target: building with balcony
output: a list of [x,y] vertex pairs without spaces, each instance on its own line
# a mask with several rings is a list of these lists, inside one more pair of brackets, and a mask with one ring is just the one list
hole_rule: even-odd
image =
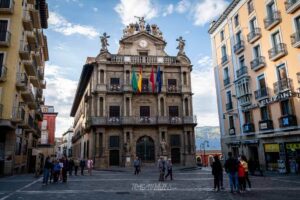
[[[195,165],[195,141],[194,128],[196,124],[196,119],[193,115],[192,103],[191,80],[192,66],[184,51],[185,42],[182,37],[178,38],[179,43],[177,56],[170,56],[164,51],[166,42],[156,24],[148,25],[142,19],[139,23],[131,24],[124,30],[124,34],[119,43],[119,49],[117,54],[111,54],[107,49],[107,34],[101,36],[102,49],[97,57],[88,57],[82,72],[70,115],[74,117],[74,131],[72,151],[74,157],[94,158],[96,167],[105,168],[112,166],[130,166],[133,160],[137,155],[141,158],[143,163],[155,163],[160,156],[170,157],[174,164],[190,166]],[[134,80],[138,80],[139,84]]]
[[39,89],[46,89],[40,83],[44,81],[44,76],[38,76],[38,70],[45,67],[44,63],[48,60],[47,38],[43,34],[43,29],[47,29],[48,10],[46,0],[1,0],[0,5],[0,106],[0,176],[23,172],[34,171],[38,162],[39,155],[34,155],[37,151],[36,146],[41,133],[38,123],[43,119],[39,108],[42,103],[38,96]]
[[60,147],[62,151],[62,155],[64,155],[68,158],[73,156],[72,153],[72,139],[74,135],[74,131],[73,128],[69,128],[66,132],[62,134],[62,145],[61,143]]
[[[300,0],[232,0],[228,7],[220,17],[211,24],[209,31],[212,44],[212,54],[217,94],[219,117],[221,133],[222,149],[225,157],[230,150],[236,156],[243,154],[252,161],[267,170],[277,170],[279,167],[278,163],[286,163],[280,166],[281,171],[294,172],[295,161],[300,155],[300,89],[300,63],[299,56]],[[226,62],[223,58],[226,54]],[[229,84],[229,80],[234,84]]]

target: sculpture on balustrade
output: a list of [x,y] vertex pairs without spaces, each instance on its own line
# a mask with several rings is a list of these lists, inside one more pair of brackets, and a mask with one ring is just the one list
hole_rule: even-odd
[[108,41],[107,39],[111,37],[105,33],[107,32],[104,32],[102,36],[100,36],[101,44],[101,52],[107,52],[108,51],[107,47],[109,46]]
[[175,40],[179,42],[178,43],[177,49],[179,49],[179,50],[178,54],[185,55],[184,49],[185,47],[185,39],[184,41],[182,36],[181,36],[177,39]]
[[161,144],[160,142],[161,152],[162,155],[166,155],[167,153],[167,144],[165,140],[166,139],[162,139]]
[[158,35],[157,29],[157,25],[156,24],[153,24],[151,25],[152,33],[155,37],[156,36]]
[[135,16],[135,18],[138,18],[139,22],[139,29],[140,31],[144,31],[145,29],[145,22],[144,17],[141,17]]

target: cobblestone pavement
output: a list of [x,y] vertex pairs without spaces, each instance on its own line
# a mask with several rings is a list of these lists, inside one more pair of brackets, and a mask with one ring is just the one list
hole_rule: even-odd
[[44,186],[41,184],[42,178],[33,178],[32,175],[23,175],[1,178],[0,181],[0,200],[9,199],[18,200],[27,199],[25,200],[42,199],[48,200],[55,199],[82,199],[86,200],[91,199],[120,200],[153,199],[171,199],[186,200],[207,199],[211,200],[216,199],[268,199],[275,200],[277,199],[300,200],[300,176],[286,176],[250,177],[253,185],[252,190],[241,194],[231,194],[228,190],[228,178],[224,175],[224,184],[227,190],[218,192],[212,191],[212,186],[213,180],[210,171],[206,169],[187,171],[174,170],[174,181],[158,182],[158,174],[156,169],[142,169],[142,173],[138,176],[133,175],[132,171],[120,169],[124,171],[94,171],[92,176],[87,175],[83,176],[74,176],[68,177],[68,183],[51,184]]

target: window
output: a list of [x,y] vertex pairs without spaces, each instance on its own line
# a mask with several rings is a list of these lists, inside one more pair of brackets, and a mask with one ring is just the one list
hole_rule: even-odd
[[139,52],[139,55],[142,56],[148,56],[148,52]]
[[104,84],[104,70],[100,70],[100,84]]
[[170,135],[170,145],[173,146],[180,146],[180,135]]
[[247,4],[248,12],[248,14],[250,14],[254,11],[254,7],[253,2],[252,0],[249,0]]
[[239,67],[241,68],[245,66],[245,61],[244,56],[240,56],[242,57],[239,57]]
[[256,31],[255,30],[255,29],[257,26],[257,22],[256,17],[255,17],[251,19],[249,23],[250,27],[250,32]]
[[227,56],[226,50],[226,46],[224,44],[221,48],[222,57],[225,58],[223,57]]
[[178,106],[169,106],[169,116],[172,117],[178,117],[179,115]]
[[220,33],[220,40],[223,41],[224,39],[224,31],[223,29]]
[[10,8],[10,6],[11,0],[1,0],[0,3],[0,8]]
[[119,136],[110,136],[109,143],[110,148],[119,148]]
[[231,91],[227,91],[226,94],[226,99],[227,103],[232,103],[231,95]]
[[277,67],[277,74],[278,80],[286,80],[287,78],[287,74],[286,69],[284,64],[282,65],[281,65]]
[[247,123],[251,123],[252,119],[251,116],[251,112],[249,111],[245,111],[244,113],[245,121],[246,125]]
[[296,34],[297,32],[299,37],[300,27],[300,17],[299,15],[296,19],[295,17],[295,22]]
[[284,100],[286,101],[282,101],[280,102],[281,106],[281,110],[282,116],[291,115],[293,114],[292,108],[290,100]]
[[148,88],[148,79],[147,78],[143,78],[142,81],[142,91],[148,92],[146,91],[150,90]]
[[20,137],[16,137],[16,145],[15,154],[17,155],[21,155],[22,143],[22,138]]
[[0,41],[6,41],[8,24],[8,20],[0,20]]
[[185,116],[189,116],[189,103],[188,98],[185,98],[184,102],[185,106]]
[[234,129],[234,120],[233,116],[229,116],[229,120],[228,118],[229,122],[229,129]]
[[241,41],[241,31],[240,31],[236,33],[236,42],[238,45]]
[[4,53],[0,53],[0,79],[2,76],[3,69],[4,65],[3,67],[4,57]]
[[258,45],[253,48],[254,58],[259,58],[261,55],[260,45]]
[[236,28],[239,24],[239,15],[238,14],[234,16],[234,22]]
[[100,101],[99,99],[100,103],[99,104],[100,108],[99,109],[100,113],[99,113],[101,118],[102,117],[104,116],[104,104],[103,97],[100,97]]
[[150,107],[148,106],[140,106],[140,117],[150,117]]
[[261,118],[262,120],[266,120],[270,119],[268,107],[266,106],[262,107],[260,109],[261,114]]
[[258,76],[257,80],[258,78],[258,88],[261,89],[266,88],[266,84],[264,75],[259,75],[261,76]]
[[176,86],[176,79],[168,79],[168,86]]
[[273,19],[274,17],[273,13],[277,10],[276,9],[274,1],[272,1],[268,4],[267,5],[267,13],[269,18]]
[[110,80],[110,84],[113,85],[119,85],[120,83],[120,79],[118,78],[111,78]]
[[272,40],[273,48],[276,48],[281,42],[281,40],[280,35],[278,30],[277,32],[273,33],[272,36]]
[[223,70],[223,75],[224,73],[223,77],[224,75],[224,80],[227,80],[229,77],[229,71],[228,67],[225,67]]
[[109,117],[120,117],[120,107],[118,106],[110,106],[109,109]]

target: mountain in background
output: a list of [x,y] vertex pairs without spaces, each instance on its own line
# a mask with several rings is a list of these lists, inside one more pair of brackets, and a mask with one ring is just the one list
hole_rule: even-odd
[[204,126],[202,127],[197,127],[195,128],[196,144],[196,149],[199,150],[203,150],[201,146],[201,142],[202,144],[206,139],[209,143],[209,145],[205,144],[206,145],[205,148],[207,150],[221,150],[220,132],[220,128],[217,126]]

